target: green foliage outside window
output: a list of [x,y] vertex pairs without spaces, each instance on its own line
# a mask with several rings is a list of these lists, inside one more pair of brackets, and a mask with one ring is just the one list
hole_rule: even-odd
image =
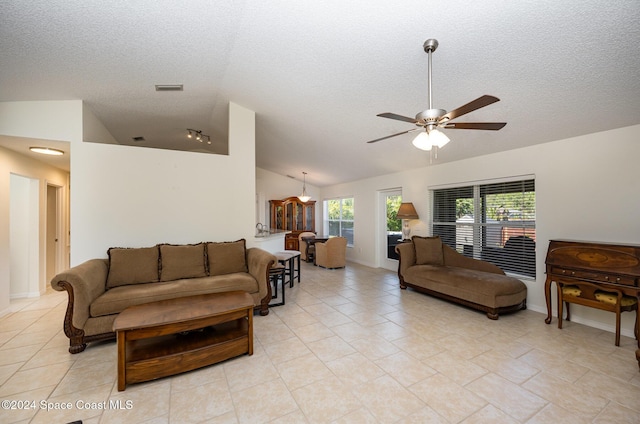
[[399,208],[402,201],[402,196],[387,196],[386,201],[387,230],[388,231],[392,231],[394,232],[401,231],[402,227],[402,220],[397,218],[397,213]]

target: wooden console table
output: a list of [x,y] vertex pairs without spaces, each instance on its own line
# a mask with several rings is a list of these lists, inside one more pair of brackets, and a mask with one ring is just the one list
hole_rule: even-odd
[[165,300],[129,307],[119,314],[112,326],[117,335],[118,365],[118,391],[124,391],[127,384],[151,380],[188,371],[209,365],[244,354],[253,355],[253,328],[252,324],[254,303],[251,295],[242,291],[199,295]]
[[[545,296],[547,311],[546,323],[550,325],[552,318],[551,291],[551,282],[571,285],[585,282],[598,287],[605,291],[609,290],[637,298],[640,304],[640,245],[624,245],[620,244],[562,240],[550,240],[546,258],[546,267]],[[640,328],[640,315],[636,309],[636,318],[635,331],[638,332]],[[635,353],[640,367],[640,349]],[[640,347],[640,337],[636,334],[638,345]]]

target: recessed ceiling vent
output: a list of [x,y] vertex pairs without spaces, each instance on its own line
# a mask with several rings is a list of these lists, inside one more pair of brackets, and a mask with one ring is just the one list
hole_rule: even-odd
[[156,92],[157,91],[164,91],[162,92],[169,91],[183,91],[183,85],[181,84],[178,84],[174,85],[155,85]]
[[137,142],[141,142],[145,141],[145,138],[141,136],[137,136],[139,137],[132,137],[133,141]]

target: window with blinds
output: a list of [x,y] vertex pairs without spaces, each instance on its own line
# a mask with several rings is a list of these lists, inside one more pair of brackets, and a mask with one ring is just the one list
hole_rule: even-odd
[[488,261],[497,265],[507,273],[535,278],[536,274],[535,257],[535,179],[523,180],[465,186],[430,190],[433,210],[432,219],[432,234],[440,237],[444,243],[467,256]]

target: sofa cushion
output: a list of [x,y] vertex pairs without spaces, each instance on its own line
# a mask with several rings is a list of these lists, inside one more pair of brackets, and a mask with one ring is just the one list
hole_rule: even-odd
[[443,265],[444,263],[442,246],[442,242],[439,236],[431,237],[412,236],[412,241],[414,245],[417,265]]
[[106,292],[96,299],[90,306],[90,317],[97,317],[119,313],[130,306],[161,300],[201,294],[225,292],[236,290],[242,290],[251,294],[259,291],[258,281],[247,273],[237,273],[221,276],[211,276],[198,278],[180,279],[173,281],[124,286],[115,288]]
[[158,246],[144,248],[112,248],[108,249],[109,265],[106,287],[108,289],[124,285],[139,284],[159,281],[159,255]]
[[207,244],[208,271],[211,276],[228,274],[240,272],[248,272],[246,257],[246,242],[244,238],[233,242],[211,242]]
[[455,267],[424,265],[415,265],[406,270],[404,277],[407,282],[427,289],[453,297],[493,308],[505,307],[518,304],[526,299],[527,287],[523,282],[516,278],[504,275]]
[[170,281],[180,279],[194,278],[206,276],[204,243],[192,245],[176,245],[164,244],[160,245],[161,270],[160,277],[160,281]]

